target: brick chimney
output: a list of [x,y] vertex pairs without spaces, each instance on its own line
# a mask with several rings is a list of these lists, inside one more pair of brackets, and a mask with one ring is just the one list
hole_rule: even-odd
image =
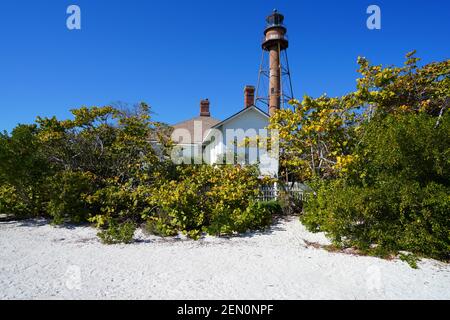
[[255,102],[254,93],[255,95],[255,88],[254,86],[246,85],[244,91],[244,102],[245,108],[253,106]]
[[210,111],[209,106],[210,108],[210,103],[208,99],[203,99],[205,100],[201,100],[200,105],[200,116],[209,117],[210,117]]

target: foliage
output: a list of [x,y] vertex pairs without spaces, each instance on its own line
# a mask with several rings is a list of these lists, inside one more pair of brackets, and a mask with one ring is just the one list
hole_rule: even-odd
[[57,224],[67,219],[76,222],[86,221],[87,217],[101,226],[109,219],[123,221],[128,219],[137,220],[150,209],[146,200],[152,187],[157,185],[171,175],[174,167],[169,159],[169,152],[171,145],[168,126],[151,121],[149,107],[143,102],[132,111],[116,109],[110,106],[102,107],[82,108],[71,111],[75,117],[71,120],[59,120],[55,118],[37,118],[37,125],[19,125],[10,134],[4,133],[0,135],[0,177],[1,195],[0,210],[24,216],[50,215]]
[[445,260],[450,258],[450,220],[448,215],[450,211],[450,163],[449,159],[450,145],[450,116],[447,112],[443,117],[441,126],[435,128],[435,117],[424,114],[396,116],[388,116],[380,123],[367,125],[366,134],[363,142],[356,152],[364,159],[354,164],[345,176],[329,181],[316,182],[317,197],[313,198],[306,204],[305,213],[301,219],[311,230],[326,232],[337,246],[354,246],[373,254],[406,250],[416,254]]
[[[111,179],[118,183],[122,183],[131,179],[149,182],[156,181],[160,175],[165,173],[165,166],[169,162],[160,160],[167,159],[169,142],[162,129],[162,125],[151,121],[149,114],[149,107],[145,104],[141,104],[134,114],[109,107],[96,107],[73,110],[74,120],[59,121],[55,118],[38,118],[37,122],[40,127],[39,138],[43,144],[44,149],[48,159],[56,169],[89,172],[103,180]],[[159,143],[159,149],[154,146]]]
[[97,235],[104,244],[114,244],[123,243],[127,244],[132,242],[135,230],[136,230],[136,226],[134,222],[130,222],[128,221],[120,224],[113,220],[108,221],[108,228],[99,232]]
[[7,185],[0,185],[0,213],[13,215],[19,218],[22,217],[26,217],[29,211],[29,209],[26,203],[24,203],[13,186]]
[[419,68],[418,62],[421,60],[415,56],[415,51],[406,54],[406,60],[403,66],[399,67],[390,66],[384,68],[380,65],[371,65],[367,59],[361,57],[357,59],[360,66],[359,72],[363,76],[357,80],[357,90],[354,94],[360,104],[366,106],[366,111],[369,117],[373,117],[376,113],[380,116],[384,116],[395,113],[400,114],[422,112],[436,117],[443,113],[448,107],[450,92],[450,60],[445,60],[441,62],[434,62]]
[[91,214],[89,221],[95,223],[99,228],[103,225],[110,219],[114,219],[119,221],[130,220],[138,222],[140,221],[142,216],[150,212],[152,208],[149,205],[148,197],[152,191],[152,186],[140,185],[134,185],[132,179],[123,183],[119,183],[107,180],[108,184],[104,187],[98,189],[93,193],[89,195],[85,198],[90,207],[95,209],[95,214]]
[[325,231],[337,246],[355,246],[372,254],[385,255],[401,250],[407,250],[416,254],[441,259],[448,259],[450,237],[449,200],[450,129],[448,108],[450,100],[450,60],[419,66],[419,60],[412,52],[407,54],[405,64],[401,67],[373,65],[365,58],[358,58],[360,77],[355,91],[340,97],[331,98],[324,95],[316,99],[306,96],[301,103],[295,100],[291,101],[292,108],[278,111],[270,120],[270,127],[279,130],[281,155],[280,160],[283,179],[310,183],[317,195],[308,201],[301,219],[311,230]]
[[307,181],[318,178],[323,179],[334,178],[340,174],[346,174],[347,167],[358,160],[354,150],[364,136],[364,124],[373,120],[380,119],[390,114],[404,115],[410,113],[423,113],[436,117],[436,126],[438,125],[450,102],[450,60],[428,64],[422,67],[417,66],[419,59],[414,56],[415,52],[407,53],[405,65],[397,68],[393,66],[385,67],[371,65],[367,59],[360,57],[358,59],[360,77],[357,81],[357,90],[341,97],[330,98],[325,95],[315,99],[305,96],[302,102],[291,100],[292,108],[277,111],[270,121],[269,128],[278,130],[280,139],[280,165],[282,169],[281,176],[289,180]]
[[283,214],[283,210],[282,206],[278,200],[271,200],[269,201],[259,202],[261,205],[263,207],[270,212],[270,214],[274,216],[277,215]]
[[20,125],[10,134],[0,134],[0,211],[22,216],[50,216],[57,225],[66,221],[79,222],[90,221],[103,230],[98,235],[104,243],[130,242],[136,225],[145,221],[145,228],[147,232],[164,236],[176,235],[180,230],[195,240],[204,232],[215,234],[230,234],[234,232],[263,228],[268,225],[276,208],[274,204],[256,203],[261,181],[255,166],[225,165],[214,166],[206,165],[175,166],[170,159],[172,144],[169,137],[171,129],[163,124],[151,121],[149,107],[143,103],[131,110],[121,109],[110,106],[72,109],[73,119],[65,120],[38,117],[35,125]]
[[247,231],[263,229],[271,225],[274,214],[278,213],[280,209],[275,202],[251,202],[248,207],[244,210],[238,209],[234,212],[233,219],[234,230],[241,233]]
[[0,187],[1,191],[0,202],[0,213],[4,213],[15,214],[21,216],[38,216],[44,212],[44,205],[46,194],[46,190],[44,181],[46,177],[51,171],[41,151],[41,145],[38,139],[39,130],[36,125],[19,125],[9,134],[5,132],[0,135]]
[[278,130],[280,141],[280,164],[283,170],[281,176],[287,181],[295,180],[302,181],[308,181],[316,176],[327,178],[334,176],[335,172],[335,166],[340,158],[351,162],[350,150],[356,143],[355,138],[357,129],[362,120],[362,116],[357,114],[357,108],[355,104],[355,98],[351,96],[340,98],[331,98],[324,96],[317,99],[305,98],[302,103],[296,100],[290,101],[294,108],[280,110],[271,118],[269,128]]
[[[110,219],[121,221],[130,219],[136,221],[148,210],[146,201],[149,191],[148,187],[158,183],[171,169],[171,163],[168,158],[169,139],[164,125],[150,121],[149,110],[147,104],[140,104],[133,113],[127,110],[119,110],[109,106],[100,108],[96,107],[73,110],[74,120],[59,121],[55,118],[38,118],[40,131],[38,136],[42,144],[42,148],[47,160],[57,173],[49,178],[53,190],[63,187],[66,192],[62,194],[52,193],[48,209],[50,214],[54,217],[69,216],[79,221],[89,216],[89,220],[101,226]],[[66,182],[61,176],[72,180]]]
[[419,260],[419,259],[416,255],[412,254],[408,254],[400,253],[399,257],[400,259],[401,260],[407,262],[410,267],[414,269],[418,269],[418,267],[417,263]]
[[[298,214],[302,212],[303,202],[303,198],[300,198],[293,190],[295,184],[291,182],[287,183],[281,179],[278,183],[277,203],[280,208],[280,213],[285,215],[289,215]],[[304,190],[302,195],[306,197],[309,191],[308,190]]]
[[[215,235],[228,234],[248,228],[253,229],[266,225],[268,209],[257,213],[253,203],[258,196],[260,182],[256,168],[251,166],[242,167],[238,165],[221,165],[217,166],[203,165],[177,167],[178,179],[169,181],[161,186],[152,198],[154,205],[167,217],[166,224],[171,228],[179,230],[194,238],[198,238],[204,231]],[[257,218],[253,224],[249,222],[251,216]]]
[[144,229],[147,233],[159,236],[164,237],[174,236],[178,234],[178,232],[170,223],[170,219],[165,219],[161,217],[149,217],[145,225]]
[[90,211],[88,204],[85,200],[86,196],[93,192],[93,184],[94,178],[92,174],[83,172],[60,171],[53,176],[48,178],[49,200],[47,204],[47,213],[53,218],[54,222],[58,224],[63,222],[67,219],[73,222],[78,223],[86,221]]

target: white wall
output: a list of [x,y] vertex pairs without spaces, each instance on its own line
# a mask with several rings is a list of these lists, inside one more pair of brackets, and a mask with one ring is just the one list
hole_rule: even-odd
[[[220,139],[220,141],[213,142],[210,146],[211,163],[217,162],[217,157],[226,153],[228,147],[230,151],[234,150],[233,140],[237,135],[238,139],[238,143],[244,138],[255,138],[256,135],[262,136],[267,133],[264,131],[268,125],[268,118],[253,108],[249,109],[249,110],[238,115],[234,118],[228,121],[218,128],[221,131],[213,134],[215,137]],[[262,175],[276,176],[278,172],[278,157],[259,150],[260,171]],[[255,146],[247,149],[248,154],[247,159],[252,163],[256,163],[258,151]],[[241,147],[237,147],[239,162],[244,163],[246,157],[245,154],[245,148]]]

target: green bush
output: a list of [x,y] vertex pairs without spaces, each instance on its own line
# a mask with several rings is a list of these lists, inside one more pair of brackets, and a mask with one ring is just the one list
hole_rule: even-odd
[[150,187],[141,185],[137,186],[134,186],[131,180],[120,184],[113,181],[107,181],[107,185],[103,188],[99,188],[94,192],[86,197],[86,201],[93,210],[88,220],[95,223],[99,227],[103,226],[108,220],[113,219],[120,221],[127,220],[138,222],[142,221],[142,216],[146,214],[151,208],[146,200],[147,199]]
[[21,198],[17,195],[17,191],[14,187],[7,185],[2,185],[0,188],[0,213],[4,214],[13,215],[19,218],[28,216],[29,209],[26,203],[23,202]]
[[214,212],[211,214],[215,218],[211,220],[209,227],[207,225],[205,229],[209,234],[216,235],[229,235],[234,232],[243,233],[249,231],[264,229],[271,225],[275,208],[274,204],[261,202],[250,202],[246,208],[235,208],[232,210],[226,210],[222,209],[220,213]]
[[[261,204],[255,203],[259,193],[259,187],[262,183],[258,177],[258,173],[255,167],[250,166],[244,167],[229,165],[212,166],[208,165],[178,167],[178,179],[170,181],[162,185],[152,196],[151,200],[156,207],[167,216],[165,223],[170,230],[174,228],[193,238],[198,238],[202,232],[217,235],[229,234],[267,227],[271,214],[279,209],[274,203],[268,204]],[[158,223],[163,223],[160,219]]]
[[[131,242],[134,225],[146,223],[145,229],[151,233],[167,236],[181,232],[196,240],[205,232],[219,235],[263,228],[270,224],[271,216],[281,211],[276,203],[257,203],[261,182],[256,166],[224,165],[213,166],[205,164],[199,165],[175,166],[169,157],[172,144],[169,138],[170,128],[162,124],[151,121],[149,107],[142,103],[134,110],[120,110],[110,106],[72,109],[73,119],[60,121],[56,118],[38,118],[35,125],[19,125],[10,133],[0,134],[0,212],[23,216],[50,216],[54,223],[90,221],[103,230],[98,233],[104,243]],[[155,138],[158,142],[158,148],[153,147]]]
[[159,217],[150,217],[147,221],[145,225],[144,229],[147,233],[159,236],[164,237],[174,236],[178,234],[178,231],[170,224],[170,220]]
[[177,181],[170,181],[162,185],[152,198],[156,207],[168,217],[167,223],[179,230],[188,232],[194,230],[200,231],[205,222],[205,205],[204,196],[208,186],[204,185],[208,181],[204,181],[203,177],[188,174],[182,177]]
[[384,255],[404,250],[423,256],[446,260],[450,259],[450,136],[450,116],[447,112],[443,117],[441,127],[435,128],[436,119],[427,115],[405,115],[398,117],[390,116],[380,122],[373,122],[368,125],[365,137],[358,152],[360,160],[341,178],[328,181],[321,181],[314,185],[317,195],[307,202],[301,221],[312,231],[325,231],[337,246],[354,246],[371,254]]
[[280,209],[275,202],[251,202],[248,207],[242,210],[236,210],[232,216],[232,218],[234,225],[233,229],[240,233],[248,231],[263,229],[270,226],[272,222],[273,216]]
[[400,253],[399,257],[400,259],[401,260],[407,263],[408,263],[409,266],[414,269],[418,269],[418,267],[417,263],[419,259],[416,255],[412,254],[408,254]]
[[104,244],[114,244],[123,243],[127,244],[133,242],[133,238],[136,227],[135,223],[131,222],[118,223],[112,219],[108,224],[108,228],[99,232],[97,235]]
[[25,217],[33,217],[45,215],[45,203],[48,199],[47,188],[45,181],[53,172],[50,165],[42,151],[42,145],[38,139],[39,129],[36,125],[19,125],[12,130],[11,134],[4,132],[0,134],[0,188],[2,189],[0,197],[0,210],[5,210],[22,218]]
[[283,214],[283,210],[282,206],[280,202],[276,200],[272,200],[270,201],[266,201],[258,203],[271,213],[271,215],[278,215]]
[[86,196],[93,192],[94,188],[94,178],[92,174],[81,172],[62,171],[48,179],[48,183],[50,192],[49,201],[47,205],[47,211],[53,218],[53,222],[57,224],[62,223],[67,219],[72,222],[78,223],[86,221],[89,213],[89,205],[86,201]]

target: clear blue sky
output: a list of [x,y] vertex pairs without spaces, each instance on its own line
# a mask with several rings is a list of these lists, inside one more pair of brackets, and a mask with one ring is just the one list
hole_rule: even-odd
[[[329,95],[340,95],[355,89],[357,55],[364,55],[375,63],[400,64],[406,52],[416,48],[424,63],[450,58],[450,0],[371,0],[312,1],[240,0],[162,1],[126,0],[42,0],[38,1],[4,0],[0,6],[0,129],[9,130],[18,123],[30,123],[39,115],[66,118],[70,116],[69,109],[83,106],[104,105],[117,101],[132,103],[146,101],[152,106],[157,120],[172,123],[198,115],[200,98],[210,98],[213,117],[224,118],[243,108],[243,85],[256,83],[261,53],[260,45],[265,17],[276,7],[285,15],[290,41],[289,55],[295,93],[298,98],[305,94],[317,96],[325,92]],[[80,5],[82,12],[82,31],[69,31],[66,27],[66,8],[71,4]],[[382,28],[379,32],[366,29],[366,8],[371,4],[380,5],[382,12]]]

